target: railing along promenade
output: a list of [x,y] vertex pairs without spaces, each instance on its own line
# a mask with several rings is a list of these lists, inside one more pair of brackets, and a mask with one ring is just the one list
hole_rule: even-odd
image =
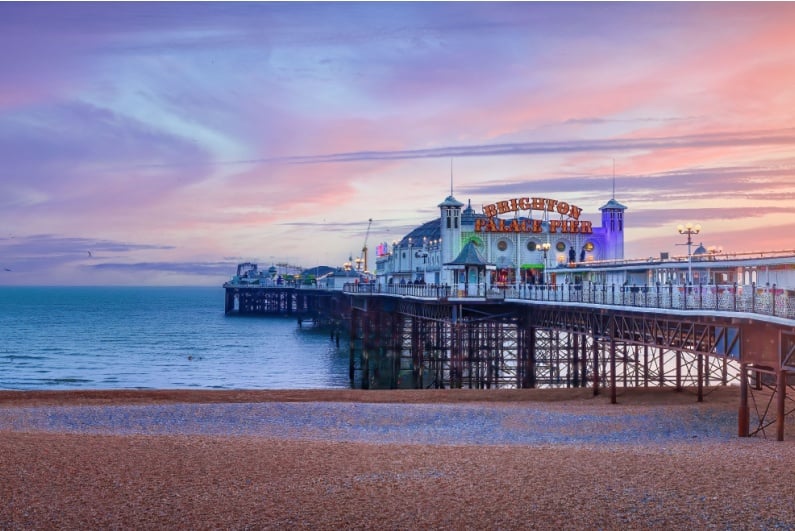
[[587,282],[583,284],[534,284],[501,286],[467,285],[400,284],[384,285],[373,283],[345,284],[343,293],[381,295],[441,300],[455,299],[496,301],[509,300],[524,300],[541,302],[576,303],[672,310],[691,310],[748,313],[795,320],[795,289],[783,289],[775,285],[767,286],[728,284],[709,284],[687,285],[668,284],[640,285],[600,284]]
[[748,252],[710,252],[700,255],[677,255],[664,258],[628,258],[609,260],[601,260],[578,263],[576,268],[610,268],[632,266],[641,266],[645,268],[651,266],[681,265],[690,262],[695,267],[708,267],[714,265],[723,266],[730,263],[750,264],[755,261],[763,261],[768,264],[780,262],[789,263],[795,258],[795,249]]

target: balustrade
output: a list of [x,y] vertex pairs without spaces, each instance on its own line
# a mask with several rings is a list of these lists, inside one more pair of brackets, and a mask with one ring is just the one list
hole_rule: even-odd
[[461,298],[478,298],[492,300],[522,300],[546,302],[578,303],[663,309],[688,310],[706,310],[762,314],[791,319],[795,319],[795,289],[785,289],[775,286],[712,284],[680,285],[671,284],[633,285],[601,284],[587,282],[580,284],[528,284],[497,286],[458,284],[453,286],[428,284],[402,284],[384,285],[372,283],[346,284],[344,292],[354,294],[373,294],[438,299]]

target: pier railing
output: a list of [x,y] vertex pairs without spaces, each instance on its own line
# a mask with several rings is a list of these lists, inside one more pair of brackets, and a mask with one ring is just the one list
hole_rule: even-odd
[[343,288],[343,292],[353,294],[374,294],[415,297],[415,298],[434,299],[440,300],[449,298],[453,292],[453,288],[447,285],[425,284],[405,284],[383,285],[375,283],[348,283]]
[[434,299],[522,300],[567,303],[581,303],[661,309],[739,312],[768,315],[795,320],[795,289],[756,285],[718,284],[681,285],[673,284],[637,285],[601,284],[587,282],[583,284],[531,284],[495,286],[461,284],[457,286],[421,284],[382,285],[374,283],[346,284],[342,291],[353,294],[373,294]]

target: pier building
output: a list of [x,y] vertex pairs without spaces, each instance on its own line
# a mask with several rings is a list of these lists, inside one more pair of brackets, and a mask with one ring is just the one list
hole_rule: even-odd
[[[468,293],[485,293],[490,287],[523,284],[551,284],[574,279],[566,270],[575,266],[624,258],[624,212],[627,208],[613,197],[601,207],[601,225],[597,226],[582,217],[583,208],[554,198],[530,196],[515,197],[482,206],[481,212],[476,212],[469,200],[466,207],[451,194],[438,205],[440,216],[419,226],[391,245],[382,245],[376,261],[377,282],[384,285],[413,283],[450,285]],[[602,269],[603,280],[613,280],[611,273]]]
[[451,194],[439,204],[440,216],[417,227],[400,239],[379,245],[376,261],[376,282],[381,285],[429,284],[451,286],[455,293],[470,296],[484,296],[495,288],[547,285],[558,286],[593,284],[625,286],[666,285],[743,285],[770,288],[795,289],[795,249],[737,253],[705,248],[701,243],[692,254],[670,256],[661,252],[659,257],[626,258],[624,242],[626,207],[613,197],[600,207],[600,226],[582,218],[583,209],[567,202],[545,197],[517,197],[482,206],[481,212],[476,212],[469,200],[466,207]]

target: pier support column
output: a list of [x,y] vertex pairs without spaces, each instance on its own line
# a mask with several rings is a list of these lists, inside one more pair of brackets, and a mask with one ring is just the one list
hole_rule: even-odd
[[411,317],[411,373],[413,380],[413,384],[414,389],[422,389],[422,361],[424,357],[423,353],[425,345],[422,340],[423,336],[420,335],[420,323],[418,317]]
[[676,360],[675,390],[680,393],[683,389],[682,384],[682,350],[676,350],[676,355],[675,362]]
[[234,309],[234,299],[235,297],[233,289],[226,288],[225,295],[225,314],[231,313]]
[[740,372],[740,404],[738,414],[738,437],[748,437],[750,429],[750,421],[748,401],[748,367],[746,363],[741,363]]
[[362,336],[361,345],[362,349],[361,356],[362,385],[362,389],[369,389],[370,379],[369,359],[368,348],[368,335],[369,331],[368,322],[368,316],[361,312],[361,338]]
[[610,342],[610,384],[611,390],[610,394],[611,398],[611,404],[617,404],[616,373],[616,341],[614,333],[611,333]]
[[[402,328],[404,324],[402,316],[398,314],[392,314],[392,336],[389,341],[395,357],[393,370],[394,370],[393,376],[394,388],[399,388],[402,383],[400,377],[403,357],[402,338]],[[413,385],[413,372],[412,374],[412,387]]]
[[581,334],[581,339],[580,343],[581,347],[580,366],[580,381],[582,387],[587,387],[587,348],[586,333]]
[[453,305],[452,310],[452,319],[450,325],[450,388],[460,389],[462,386],[462,375],[463,362],[462,358],[463,354],[462,349],[461,310],[461,305]]
[[600,390],[599,388],[600,384],[599,363],[599,344],[598,337],[594,333],[593,340],[593,384],[593,395],[595,396],[599,395]]
[[573,369],[573,380],[571,377],[571,371],[567,377],[567,388],[570,381],[575,388],[580,387],[579,376],[579,367],[580,363],[579,356],[580,349],[579,348],[579,334],[575,333],[569,333],[569,339],[572,351],[573,357],[572,365],[570,370]]
[[537,329],[533,325],[526,329],[527,356],[525,360],[524,377],[524,381],[523,383],[525,388],[535,388],[537,380],[536,377],[536,341]]
[[697,402],[703,402],[703,396],[704,364],[703,358],[704,358],[703,354],[697,354]]
[[354,386],[355,364],[355,351],[356,329],[356,310],[352,308],[351,313],[350,338],[349,339],[349,376],[352,389]]
[[777,373],[777,414],[776,421],[777,441],[783,441],[784,439],[786,408],[787,372],[780,368]]

